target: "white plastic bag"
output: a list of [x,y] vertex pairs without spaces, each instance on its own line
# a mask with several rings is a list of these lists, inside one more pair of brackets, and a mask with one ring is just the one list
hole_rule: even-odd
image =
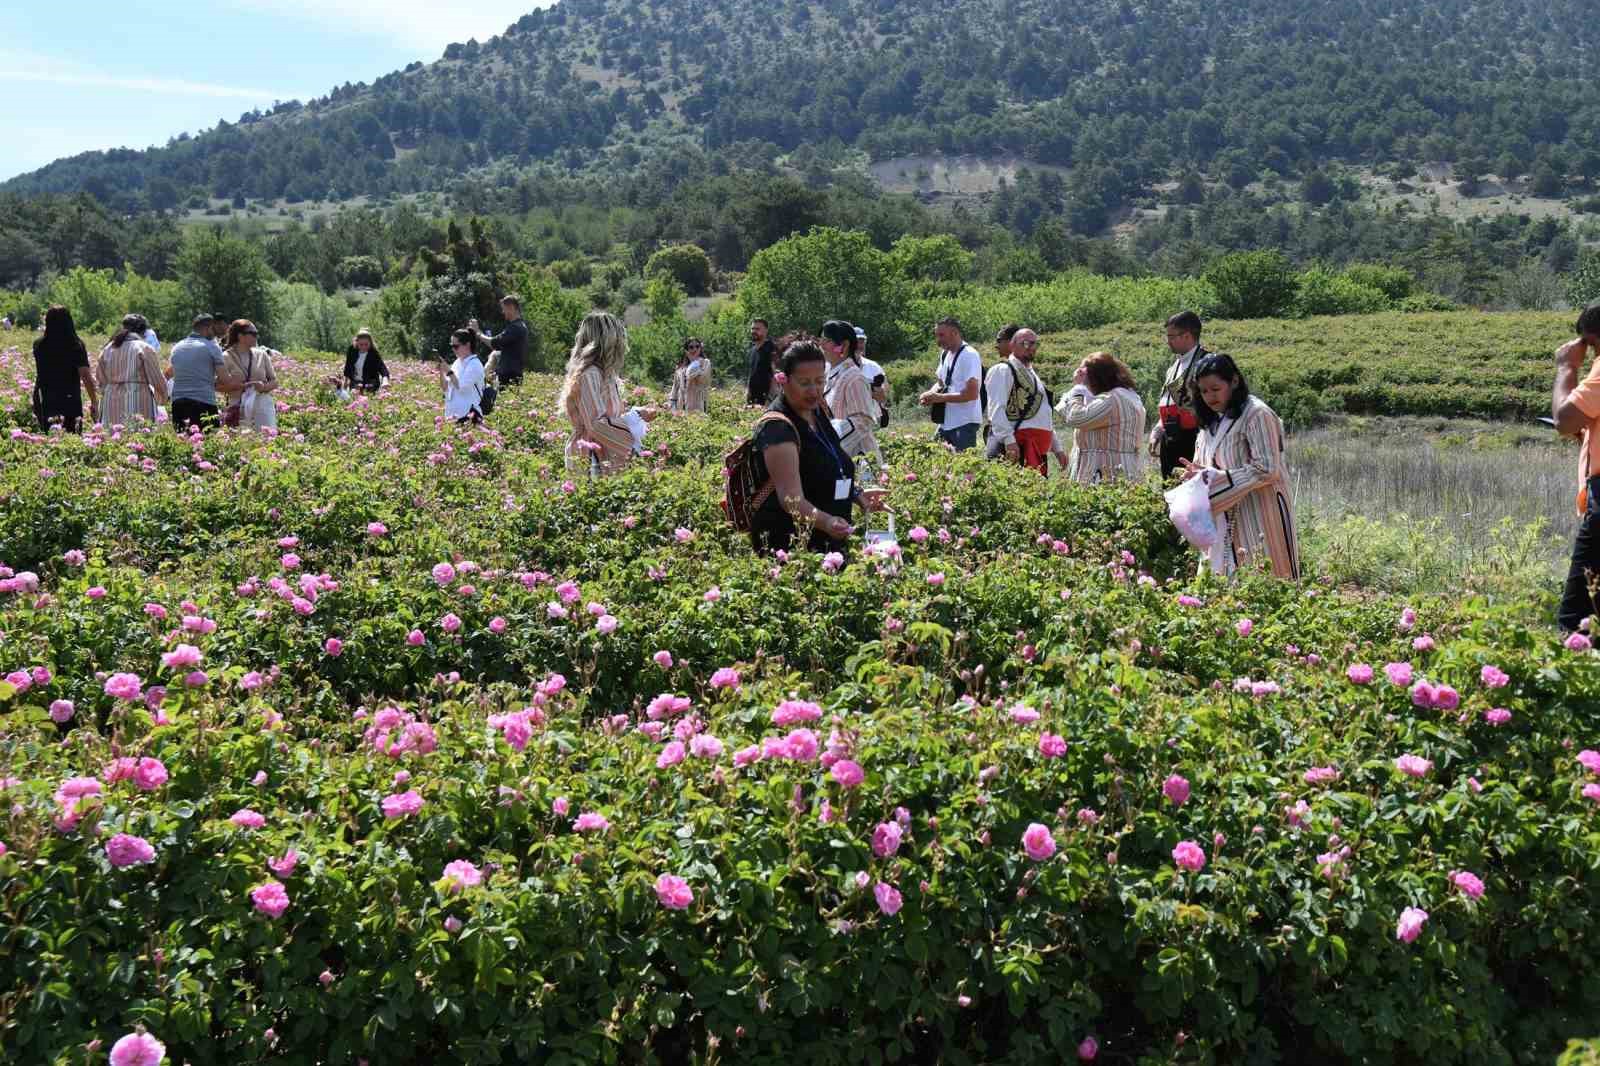
[[1164,493],[1168,506],[1170,519],[1187,542],[1197,549],[1208,549],[1216,543],[1218,536],[1216,525],[1211,509],[1206,477],[1200,473]]
[[630,433],[633,439],[633,448],[636,454],[642,449],[644,441],[648,429],[648,425],[636,406],[625,412],[621,417],[623,423]]

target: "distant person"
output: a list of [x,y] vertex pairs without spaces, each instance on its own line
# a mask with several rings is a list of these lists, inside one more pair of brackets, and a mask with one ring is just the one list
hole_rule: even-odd
[[858,342],[856,356],[863,373],[871,387],[873,400],[878,409],[877,421],[879,428],[887,428],[890,418],[890,395],[886,375],[881,365],[866,355],[868,336],[864,328],[857,326],[856,333]]
[[609,312],[592,311],[581,321],[570,352],[558,401],[573,427],[566,449],[567,468],[572,472],[586,472],[593,477],[607,476],[623,471],[637,452],[636,432],[655,415],[654,409],[628,409],[622,402],[621,374],[628,349],[628,336],[624,322]]
[[955,318],[945,318],[935,325],[935,333],[941,352],[935,386],[919,395],[919,404],[930,409],[930,416],[937,427],[937,437],[957,451],[969,450],[976,445],[983,416],[980,400],[982,361],[977,351],[964,341],[960,324]]
[[218,377],[219,386],[238,407],[238,429],[277,429],[276,403],[272,396],[279,384],[273,360],[275,349],[256,345],[260,332],[250,320],[239,319],[228,326],[224,366]]
[[692,337],[685,340],[673,381],[673,391],[669,398],[669,409],[681,413],[697,412],[704,413],[708,408],[708,398],[711,380],[711,365],[701,340]]
[[1073,448],[1066,472],[1070,478],[1085,484],[1116,480],[1138,481],[1144,477],[1146,411],[1129,368],[1107,352],[1095,352],[1085,358],[1074,373],[1073,384],[1056,409],[1073,433]]
[[1577,504],[1580,518],[1557,619],[1562,630],[1574,632],[1598,612],[1592,583],[1600,580],[1600,359],[1596,359],[1581,383],[1578,379],[1585,356],[1600,355],[1600,302],[1589,304],[1580,314],[1576,326],[1578,337],[1557,349],[1551,415],[1560,434],[1581,439]]
[[45,314],[43,335],[33,342],[33,352],[36,368],[34,395],[34,410],[42,431],[47,431],[54,425],[59,425],[69,432],[80,432],[83,418],[82,395],[86,391],[89,397],[89,415],[91,422],[97,418],[98,406],[95,380],[90,368],[86,346],[77,333],[69,309],[60,305],[52,305]]
[[1194,370],[1209,353],[1200,344],[1202,321],[1194,311],[1183,311],[1170,317],[1166,324],[1166,343],[1176,358],[1167,371],[1158,403],[1158,420],[1149,437],[1150,456],[1158,458],[1164,481],[1186,461],[1194,458],[1199,426],[1193,413],[1201,408],[1194,390]]
[[141,316],[130,314],[122,320],[121,327],[100,353],[96,376],[104,401],[100,411],[100,422],[107,426],[130,425],[137,417],[154,422],[156,405],[167,401],[166,383],[156,353],[142,338],[147,324]]
[[143,333],[143,338],[146,344],[150,346],[155,353],[159,355],[162,349],[161,343],[156,331],[147,323]]
[[778,349],[768,337],[769,327],[765,319],[757,318],[751,321],[750,330],[751,343],[748,355],[747,403],[765,406],[771,398],[775,365],[778,355]]
[[13,318],[8,314],[0,318],[0,328],[8,330],[14,328]]
[[226,359],[221,347],[211,337],[213,320],[209,314],[202,313],[194,317],[190,335],[174,344],[170,352],[168,373],[171,387],[171,420],[175,430],[185,433],[197,427],[203,431],[218,425],[217,385],[223,378]]
[[362,328],[356,333],[347,351],[343,372],[343,381],[349,389],[366,393],[375,393],[388,382],[389,372],[376,346],[369,330]]
[[857,487],[855,465],[822,409],[828,364],[822,347],[813,340],[802,340],[790,345],[781,356],[782,383],[766,414],[758,420],[753,438],[773,489],[752,516],[750,538],[757,552],[788,551],[800,529],[808,530],[807,546],[815,552],[844,551],[848,545],[852,508],[858,504],[868,511],[882,510],[885,491]]
[[450,344],[454,358],[451,364],[439,363],[439,380],[444,399],[444,415],[459,424],[468,422],[481,423],[483,416],[483,393],[486,375],[484,366],[476,351],[477,331],[469,327],[455,330],[451,333]]
[[856,357],[857,336],[853,324],[838,320],[830,320],[821,327],[820,342],[826,362],[824,402],[828,417],[832,419],[834,428],[849,456],[869,456],[881,466],[883,459],[875,434],[879,412],[871,394],[871,387]]
[[1057,449],[1051,406],[1046,386],[1032,366],[1040,343],[1034,330],[1018,327],[1006,341],[1008,356],[989,370],[986,381],[988,419],[993,431],[986,452],[992,459],[1003,455],[1009,460],[1047,476],[1049,455]]
[[[537,344],[537,337],[523,318],[520,297],[515,294],[507,294],[500,299],[501,310],[507,324],[505,329],[496,335],[482,334],[481,339],[497,354],[491,357],[490,368],[502,388],[519,386],[523,380],[530,344]],[[475,318],[467,323],[469,329],[477,332],[480,326]]]
[[1253,396],[1233,359],[1226,354],[1207,354],[1194,369],[1195,411],[1200,427],[1195,460],[1182,459],[1182,478],[1204,477],[1220,535],[1207,554],[1213,573],[1229,577],[1248,567],[1267,564],[1276,577],[1297,581],[1300,575],[1299,547],[1291,503],[1281,420],[1263,401]]

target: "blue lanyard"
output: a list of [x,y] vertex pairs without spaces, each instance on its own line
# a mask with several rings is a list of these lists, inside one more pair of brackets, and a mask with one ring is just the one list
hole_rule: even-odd
[[[814,428],[808,425],[808,430],[833,460],[840,480],[844,479],[846,472],[846,466],[842,452],[834,447],[821,432],[819,428]],[[821,413],[817,411],[817,417],[821,419]]]

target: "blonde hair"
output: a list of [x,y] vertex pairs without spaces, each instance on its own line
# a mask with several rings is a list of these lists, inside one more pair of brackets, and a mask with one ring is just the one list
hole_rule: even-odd
[[614,315],[600,310],[587,314],[577,330],[565,369],[564,381],[559,395],[558,404],[576,426],[578,419],[576,409],[579,376],[592,366],[600,370],[603,385],[614,383],[619,377],[628,348],[628,337],[625,325]]

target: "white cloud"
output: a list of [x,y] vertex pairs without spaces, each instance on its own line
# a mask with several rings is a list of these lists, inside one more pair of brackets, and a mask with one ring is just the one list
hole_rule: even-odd
[[501,33],[516,20],[535,9],[551,6],[552,0],[473,0],[455,5],[445,5],[436,0],[230,0],[235,8],[301,19],[336,30],[343,38],[367,35],[387,39],[418,50],[419,57],[431,60],[438,58],[448,44],[474,38],[481,41]]

